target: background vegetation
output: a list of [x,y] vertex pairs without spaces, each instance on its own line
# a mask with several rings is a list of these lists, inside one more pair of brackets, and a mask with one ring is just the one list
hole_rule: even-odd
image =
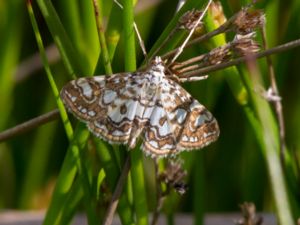
[[[134,71],[144,60],[137,42],[134,49],[134,37],[131,27],[126,25],[132,22],[132,1],[123,0],[124,10],[120,10],[112,1],[99,0],[100,16],[97,24],[104,27],[107,47],[99,57],[100,48],[99,39],[103,41],[103,33],[98,34],[93,5],[93,1],[57,1],[41,0],[33,1],[33,11],[43,43],[47,50],[51,72],[46,61],[41,62],[36,55],[43,53],[41,41],[39,50],[35,35],[38,30],[33,28],[25,2],[21,0],[0,1],[0,132],[59,107],[64,123],[59,119],[20,135],[0,144],[0,208],[31,209],[50,207],[44,224],[66,223],[78,209],[86,211],[91,225],[102,219],[128,153],[123,147],[111,146],[90,136],[84,126],[70,116],[71,126],[57,96],[57,91],[69,80],[77,76],[114,73],[124,71]],[[219,140],[205,149],[181,154],[184,161],[183,167],[188,171],[187,181],[189,188],[186,194],[181,196],[172,191],[167,198],[163,210],[170,217],[177,212],[189,212],[195,215],[196,224],[201,224],[203,213],[237,211],[239,204],[245,201],[254,202],[259,211],[275,212],[282,224],[292,224],[300,214],[299,167],[295,158],[300,157],[299,143],[300,126],[299,49],[296,48],[287,52],[272,56],[277,81],[282,101],[286,127],[286,142],[287,146],[284,167],[279,165],[279,138],[274,107],[261,98],[259,91],[254,89],[255,83],[262,82],[267,90],[270,84],[264,58],[259,61],[259,81],[243,66],[212,73],[208,80],[183,85],[186,89],[212,112],[219,122],[221,133]],[[147,224],[147,212],[156,209],[156,195],[154,166],[152,158],[144,157],[138,149],[130,153],[131,170],[117,210],[124,225],[133,223],[133,213],[137,224]],[[169,0],[161,1],[139,1],[135,7],[135,20],[148,50],[156,48],[167,33],[170,28],[175,26],[178,17],[174,17],[178,1]],[[260,1],[257,6],[266,12],[268,46],[272,47],[299,38],[300,2],[296,0],[289,1]],[[188,58],[206,52],[213,47],[225,43],[221,36],[211,41],[188,50],[183,57]],[[248,3],[247,1],[221,1],[225,14],[228,18]],[[200,7],[207,2],[188,0],[184,9]],[[164,51],[171,50],[182,36],[179,35],[167,45]],[[108,57],[112,59],[111,68],[107,61]],[[208,30],[214,26],[208,21]],[[50,199],[55,186],[54,198]],[[248,97],[242,93],[248,92]]]

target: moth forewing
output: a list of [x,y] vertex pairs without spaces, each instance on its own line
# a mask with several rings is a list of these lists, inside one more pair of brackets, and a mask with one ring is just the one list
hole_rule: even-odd
[[126,144],[131,148],[135,147],[138,137],[141,136],[143,140],[142,149],[148,154],[154,157],[165,156],[179,153],[180,151],[201,148],[216,140],[219,134],[219,130],[217,122],[209,111],[196,100],[177,83],[166,76],[165,71],[165,67],[160,57],[156,57],[154,62],[149,68],[142,72],[115,74],[109,77],[103,76],[99,76],[88,78],[79,78],[68,83],[61,91],[61,96],[66,107],[79,119],[86,123],[91,132],[97,136],[111,143],[119,143]]

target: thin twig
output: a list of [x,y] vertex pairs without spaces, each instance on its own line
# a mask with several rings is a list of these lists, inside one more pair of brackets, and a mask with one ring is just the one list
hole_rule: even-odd
[[30,120],[16,126],[12,128],[6,130],[0,133],[0,142],[2,142],[6,140],[11,138],[28,131],[32,129],[52,121],[58,119],[60,116],[59,111],[60,110],[56,109],[52,111],[42,115]]
[[[285,158],[286,143],[285,142],[285,128],[283,112],[282,107],[282,103],[279,99],[279,101],[273,101],[275,108],[278,121],[279,125],[280,146],[280,157],[282,165],[284,166]],[[274,69],[270,56],[266,56],[270,81],[272,90],[272,94],[276,95],[274,96],[279,96],[279,93],[276,81]],[[261,29],[262,33],[262,40],[264,49],[268,49],[266,33],[265,26]]]
[[177,69],[175,70],[177,74],[182,74],[186,73],[190,71],[193,71],[197,69],[203,67],[199,64],[195,64],[197,65],[185,66],[184,68],[177,70]]
[[172,70],[173,69],[177,70],[187,66],[188,65],[195,63],[199,61],[202,61],[203,59],[206,55],[207,54],[202,54],[202,55],[191,58],[185,61],[174,64],[174,66],[172,66]]
[[103,225],[111,225],[113,220],[113,217],[117,207],[119,200],[120,197],[126,181],[130,168],[130,155],[129,157],[128,155],[126,160],[121,174],[114,192],[107,211],[106,215],[104,219]]
[[[239,64],[248,60],[250,56],[245,56],[243,57],[237,58],[228,62],[222,63],[215,65],[210,66],[199,69],[192,72],[185,73],[180,77],[189,77],[198,75],[205,74],[219,70]],[[292,41],[275,47],[264,51],[258,52],[260,53],[251,54],[251,58],[256,59],[283,52],[300,46],[300,38],[296,40]]]

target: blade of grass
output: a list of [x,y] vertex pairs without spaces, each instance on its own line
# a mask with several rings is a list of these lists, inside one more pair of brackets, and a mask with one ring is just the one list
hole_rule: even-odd
[[64,0],[66,1],[59,1],[60,11],[61,11],[60,16],[65,28],[67,33],[71,40],[72,44],[77,51],[78,52],[82,53],[82,52],[84,48],[81,33],[81,28],[79,7],[78,1],[68,0]]
[[[111,10],[109,18],[110,18],[107,25],[106,31],[105,34],[103,30],[100,32],[104,33],[107,50],[110,62],[114,58],[115,51],[120,39],[122,27],[122,23],[119,22],[122,20],[122,10],[115,4],[113,4],[112,10]],[[105,69],[103,65],[104,65],[103,56],[98,57],[98,61],[95,69],[94,74],[101,74],[105,73]],[[98,40],[99,42],[99,37]]]
[[90,133],[86,128],[85,130],[85,124],[79,122],[78,127],[75,131],[74,136],[74,141],[72,141],[67,151],[62,167],[60,171],[50,204],[45,217],[43,224],[46,225],[60,224],[59,221],[61,220],[65,220],[64,217],[65,216],[62,211],[68,197],[68,193],[71,189],[75,178],[78,171],[78,165],[80,165],[79,159],[80,155],[79,149],[84,149],[85,145]]
[[[85,1],[84,4],[81,4],[81,1],[72,1],[59,1],[60,7],[60,12],[61,10],[60,16],[61,20],[64,25],[67,34],[71,41],[72,45],[77,53],[80,53],[76,57],[78,62],[79,60],[83,66],[84,65],[94,63],[96,55],[95,52],[98,53],[99,49],[97,45],[91,45],[92,34],[90,34],[90,30],[84,29],[86,24],[86,20],[89,20],[89,26],[94,25],[93,20],[90,20],[90,16],[91,12],[86,12],[85,9],[88,8],[90,1]],[[90,68],[88,67],[83,71],[87,74],[91,74],[93,70],[87,70]],[[93,46],[93,48],[90,47]]]
[[[256,137],[260,143],[262,139],[261,126],[257,119],[254,111],[251,107],[251,105],[248,92],[250,91],[247,86],[244,86],[244,82],[245,82],[241,76],[236,68],[231,67],[222,71],[227,82],[236,100],[240,105],[243,109],[249,121],[253,128],[256,132]],[[214,20],[214,16],[209,9],[208,15],[205,19],[206,28],[208,32],[215,30],[220,25]],[[213,37],[210,41],[214,47],[221,46],[226,44],[226,39],[224,34],[220,34],[220,35]],[[224,12],[219,12],[222,13]]]
[[[290,118],[285,120],[289,131],[293,131],[287,136],[287,140],[289,139],[296,140],[296,143],[293,141],[293,146],[287,149],[285,157],[285,166],[284,171],[286,175],[287,179],[287,183],[289,187],[291,194],[290,198],[292,203],[293,203],[292,208],[294,216],[300,215],[300,198],[299,191],[300,177],[299,160],[297,160],[297,156],[299,159],[299,154],[294,146],[299,146],[298,136],[299,132],[299,128],[298,123],[294,123],[298,120],[299,111],[300,113],[299,107],[290,107],[294,105],[300,106],[297,103],[299,94],[296,93],[298,88],[294,88],[289,85],[287,89],[285,85],[284,85],[287,80],[292,79],[290,75],[286,76],[288,70],[294,73],[293,67],[291,62],[295,61],[296,63],[296,69],[298,64],[294,59],[297,59],[299,55],[297,49],[295,49],[282,54],[277,56],[277,62],[280,62],[280,68],[278,65],[276,68],[277,77],[279,86],[281,90],[286,90],[289,94],[289,96],[295,97],[289,99],[294,99],[292,104],[285,97],[286,94],[283,93],[283,100],[285,100],[285,109],[290,108],[290,110],[284,110],[286,111],[290,111],[294,112],[290,115],[286,115],[286,118]],[[293,39],[297,39],[299,35],[297,29],[294,28],[299,26],[299,17],[300,3],[299,1],[295,1],[289,5],[288,14],[286,22],[284,28],[280,28],[280,35],[276,37],[280,40],[283,38]],[[268,14],[271,14],[273,7],[268,7]],[[297,25],[289,21],[298,21]],[[269,26],[268,30],[273,32],[272,27]],[[297,90],[292,93],[291,93],[290,89]],[[294,135],[294,139],[290,137]],[[294,83],[297,85],[297,82]],[[269,22],[269,16],[268,19]]]
[[[21,209],[27,209],[32,207],[32,199],[34,198],[34,194],[38,191],[42,184],[44,178],[46,174],[46,169],[48,165],[48,161],[51,151],[52,142],[54,138],[55,130],[58,124],[56,121],[55,123],[50,123],[44,126],[38,128],[35,135],[34,142],[32,145],[32,151],[28,153],[29,160],[25,170],[24,181],[22,187],[20,191],[20,198],[18,202]],[[45,99],[44,106],[42,111],[48,111],[53,108],[53,93],[49,90]],[[43,151],[40,150],[43,149]]]
[[[285,184],[285,177],[281,167],[280,158],[279,159],[280,149],[279,132],[277,122],[275,118],[269,103],[259,95],[254,93],[250,96],[252,96],[254,102],[254,106],[261,124],[262,136],[262,142],[260,145],[263,151],[268,168],[268,172],[270,177],[271,187],[278,218],[280,224],[290,225],[294,224],[292,215],[291,214],[290,202],[288,198],[287,190]],[[251,77],[251,82],[249,78],[247,84],[253,90],[258,87],[262,87],[261,75],[258,71],[253,61],[248,63],[248,68],[251,74],[245,75]]]
[[[96,0],[93,0],[96,21],[98,33],[98,37],[101,48],[101,54],[99,58],[97,67],[101,65],[105,67],[104,68],[106,75],[112,74],[112,70],[111,66],[110,59],[113,55],[114,51],[110,57],[106,43],[104,30],[102,22],[102,17],[99,9]],[[121,220],[123,224],[132,224],[132,213],[126,195],[123,193],[119,201],[119,205],[118,212],[120,216]],[[114,151],[107,152],[108,148],[103,148],[105,145],[102,140],[94,139],[96,144],[97,149],[100,159],[105,155],[109,158],[113,156],[120,158],[119,153],[114,154]],[[112,176],[107,176],[107,179],[110,180],[110,187],[113,191],[116,186],[117,182],[112,180],[116,179],[121,173],[117,173],[117,177],[116,174]],[[109,164],[118,170],[118,164],[115,160],[114,163]],[[106,169],[106,173],[110,174],[110,171]],[[112,20],[115,20],[114,16]],[[127,177],[127,172],[126,175]]]
[[134,21],[133,6],[133,0],[124,0],[123,3],[123,23],[124,31],[123,29],[124,43],[124,53],[125,67],[125,71],[130,72],[132,72],[136,70],[136,64],[135,43],[135,34],[133,26]]
[[82,182],[81,179],[75,179],[73,183],[71,188],[68,191],[64,200],[64,204],[63,205],[60,213],[56,219],[55,224],[70,224],[70,222],[74,216],[78,207],[84,196],[84,193],[81,182]]
[[[292,220],[291,213],[289,209],[289,202],[286,193],[287,193],[284,182],[284,177],[280,165],[280,160],[278,165],[277,163],[279,159],[277,154],[279,149],[278,141],[278,129],[269,105],[264,102],[256,96],[252,95],[253,87],[249,78],[251,74],[243,73],[239,74],[236,68],[229,68],[224,71],[226,79],[236,99],[243,109],[248,119],[263,153],[264,154],[270,177],[275,205],[277,208],[278,217],[281,224],[291,224]],[[211,15],[207,24],[210,25],[209,30],[215,29],[215,25]],[[226,43],[219,38],[218,41],[214,38],[211,40],[215,40],[215,45],[220,46]],[[281,177],[277,179],[275,175],[277,172]],[[280,194],[277,188],[279,184]],[[280,204],[280,201],[284,201],[284,204]],[[285,209],[282,209],[281,205],[284,205]],[[249,94],[252,98],[250,99]],[[258,118],[255,116],[258,115]]]
[[[116,166],[117,164],[111,153],[113,152],[112,147],[112,146],[109,147],[106,143],[98,141],[95,136],[94,138],[94,142],[96,146],[96,150],[99,157],[100,162],[104,169],[107,179],[106,180],[111,191],[115,189],[118,179],[120,175],[120,169]],[[121,221],[122,225],[131,225],[133,220],[133,217],[128,200],[126,195],[122,194],[120,199],[119,202],[118,211]]]
[[[81,64],[79,64],[74,66],[78,66],[73,68],[74,63],[69,62],[76,62],[76,55],[73,54],[74,51],[67,51],[71,45],[69,42],[64,30],[54,9],[50,1],[44,0],[38,1],[40,7],[49,27],[50,31],[55,38],[56,43],[61,46],[60,51],[61,51],[62,59],[64,60],[65,64],[70,66],[69,72],[75,71],[77,73],[81,73],[81,71],[87,71],[88,68],[83,69]],[[51,204],[46,217],[46,220],[50,221],[49,224],[51,223],[51,218],[55,218],[55,214],[57,214],[60,212],[58,207],[63,203],[63,198],[55,197],[55,196],[59,195],[59,191],[56,192],[58,193],[54,193],[53,204]],[[75,134],[78,133],[78,135],[83,134],[87,132],[86,127],[81,125],[75,129]],[[66,158],[63,166],[71,161],[72,161],[72,154],[67,152]],[[74,179],[75,172],[76,168],[74,163],[73,166],[74,166],[68,175]],[[108,150],[103,144],[102,149],[107,152]],[[125,215],[120,215],[120,217],[129,218],[129,216]],[[60,180],[62,184],[58,185],[64,187],[63,180]],[[57,180],[63,179],[61,174]],[[73,148],[69,148],[69,152],[70,150]],[[62,175],[64,171],[61,171]],[[58,189],[62,189],[59,186]],[[128,210],[128,207],[126,210],[122,210],[124,211]],[[57,198],[57,200],[54,199]],[[129,224],[131,223],[126,223]]]
[[89,1],[79,1],[79,3],[81,11],[82,17],[81,15],[82,28],[81,33],[82,31],[82,37],[84,37],[84,53],[83,51],[84,56],[88,58],[89,64],[92,65],[91,69],[88,71],[90,75],[94,72],[94,68],[97,62],[101,48],[99,44],[99,40],[98,39],[96,22],[95,18],[93,5],[92,0],[87,0]]
[[[149,58],[153,58],[153,53],[163,42],[169,35],[171,31],[175,28],[178,23],[179,18],[187,11],[193,9],[201,9],[201,7],[207,2],[202,2],[194,0],[187,0],[183,6],[174,16],[158,39],[152,47],[149,53],[148,54]],[[184,37],[184,33],[183,31],[179,31],[179,33],[170,40],[168,42],[163,48],[159,55],[163,55],[161,54],[171,50],[175,48],[174,47],[178,45],[179,41]]]
[[[13,77],[18,61],[21,50],[21,46],[23,35],[23,28],[22,24],[24,15],[22,10],[24,7],[22,1],[15,0],[13,1],[2,1],[0,5],[0,12],[1,16],[0,23],[0,93],[0,130],[2,130],[6,127],[7,123],[11,117],[12,109],[14,104],[13,93],[15,83]],[[5,143],[0,143],[0,162],[1,166],[0,183],[0,191],[2,194],[0,197],[0,207],[3,208],[12,207],[12,199],[15,198],[15,190],[16,186],[15,183],[18,179],[16,171],[16,163],[11,150],[10,146]]]
[[[29,0],[27,6],[27,7],[38,45],[44,67],[53,93],[56,99],[56,102],[61,115],[61,117],[64,122],[64,127],[68,138],[70,142],[73,140],[73,130],[67,115],[67,113],[61,100],[59,96],[59,92],[57,88],[48,63],[40,34],[38,28],[33,12],[32,7]],[[82,183],[85,194],[86,212],[87,210],[88,219],[90,224],[96,224],[96,218],[92,203],[91,205],[92,199],[91,189],[89,185],[89,181],[86,168],[82,161],[78,155],[77,164],[78,169],[80,173],[80,178],[82,179]],[[76,155],[80,153],[83,148],[74,145],[74,148],[76,148]]]
[[14,86],[13,74],[17,64],[21,48],[22,32],[23,32],[21,24],[23,14],[21,11],[22,7],[22,3],[18,1],[7,1],[9,2],[4,2],[4,4],[0,6],[6,14],[2,18],[2,20],[7,22],[0,23],[0,30],[1,34],[0,41],[0,101],[1,109],[0,126],[0,130],[3,130],[8,118],[10,115],[13,103],[12,93]]
[[86,71],[78,58],[78,54],[73,47],[69,38],[50,0],[37,0],[38,5],[44,17],[51,34],[60,52],[61,56],[69,74],[74,80],[76,74],[87,74]]
[[[130,152],[131,162],[131,173],[133,196],[135,213],[136,215],[136,225],[148,225],[148,212],[147,205],[146,194],[144,186],[144,176],[142,162],[142,153],[138,147]],[[125,71],[131,72],[136,70],[135,40],[135,34],[133,25],[134,23],[133,0],[123,0],[123,22],[124,32],[124,49]]]
[[[222,72],[226,74],[225,78],[230,88],[233,93],[235,98],[239,104],[246,108],[250,106],[248,106],[248,100],[249,102],[247,91],[245,87],[244,86],[239,74],[235,68],[227,68]],[[214,20],[214,16],[211,11],[212,10],[209,10],[208,15],[205,19],[205,22],[208,32],[211,31],[215,30],[221,24],[219,24]],[[210,42],[212,43],[213,47],[221,46],[225,44],[226,44],[226,38],[224,34],[221,34],[212,38],[211,38]]]
[[112,71],[110,59],[107,47],[106,42],[103,25],[102,22],[102,16],[100,13],[100,12],[97,0],[93,0],[93,2],[95,17],[97,26],[98,36],[99,41],[101,48],[101,60],[105,70],[106,75],[111,75],[112,73]]
[[200,152],[201,151],[193,153],[195,154],[195,158],[198,161],[193,163],[195,168],[194,170],[194,174],[193,178],[194,182],[193,181],[194,187],[194,198],[193,204],[195,216],[195,219],[194,224],[197,225],[203,225],[204,223],[204,213],[205,191],[205,186],[204,163],[203,156],[204,156],[202,151]]
[[34,32],[38,46],[42,60],[46,74],[50,84],[53,93],[56,100],[57,106],[60,112],[61,117],[64,122],[64,126],[67,136],[70,141],[73,139],[73,129],[69,120],[68,117],[67,113],[65,109],[62,101],[61,101],[58,89],[56,85],[50,69],[45,51],[40,33],[39,32],[38,26],[34,16],[33,10],[30,1],[27,2],[27,7],[31,22]]
[[121,35],[122,29],[122,23],[119,22],[122,20],[122,10],[115,4],[114,3],[110,14],[110,18],[115,18],[110,20],[109,21],[107,26],[106,35],[107,47],[110,59],[111,61],[114,55],[115,51]]

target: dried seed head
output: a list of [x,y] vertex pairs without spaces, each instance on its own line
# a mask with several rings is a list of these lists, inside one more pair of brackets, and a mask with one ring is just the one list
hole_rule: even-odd
[[236,224],[239,225],[261,225],[263,221],[262,217],[256,215],[256,208],[254,204],[250,202],[251,203],[245,202],[244,203],[240,205],[241,210],[242,212],[243,218],[236,221]]
[[188,185],[185,183],[181,182],[179,183],[175,183],[173,186],[174,190],[178,193],[182,195],[185,194],[188,188]]
[[246,34],[253,32],[255,29],[263,27],[265,23],[265,16],[262,10],[253,10],[249,8],[244,8],[237,14],[236,18],[233,23],[233,28],[236,33],[245,35]]
[[230,46],[229,45],[225,45],[216,48],[212,50],[207,54],[205,56],[203,59],[204,66],[213,65],[219,64],[225,62],[229,60],[231,56],[230,50]]
[[[178,23],[179,23],[179,28],[181,29],[185,29],[189,30],[193,29],[196,25],[197,22],[199,18],[202,14],[203,12],[198,10],[193,9],[189,11],[188,11],[181,16]],[[204,23],[200,22],[197,27],[196,30],[199,29],[201,30],[203,28],[203,24]]]
[[183,194],[185,193],[187,189],[187,185],[183,181],[187,174],[187,173],[182,167],[182,161],[178,160],[174,161],[173,160],[169,161],[165,170],[160,175],[160,179],[170,187],[173,187],[175,191],[181,194]]
[[256,216],[256,209],[255,205],[251,202],[244,202],[244,203],[240,205],[240,208],[242,212],[243,216],[243,217],[248,219],[249,218],[254,219]]
[[255,35],[255,33],[250,33],[246,35],[236,35],[234,39],[231,43],[231,48],[233,52],[240,56],[244,56],[250,54],[258,52],[260,49],[260,45],[253,39]]

